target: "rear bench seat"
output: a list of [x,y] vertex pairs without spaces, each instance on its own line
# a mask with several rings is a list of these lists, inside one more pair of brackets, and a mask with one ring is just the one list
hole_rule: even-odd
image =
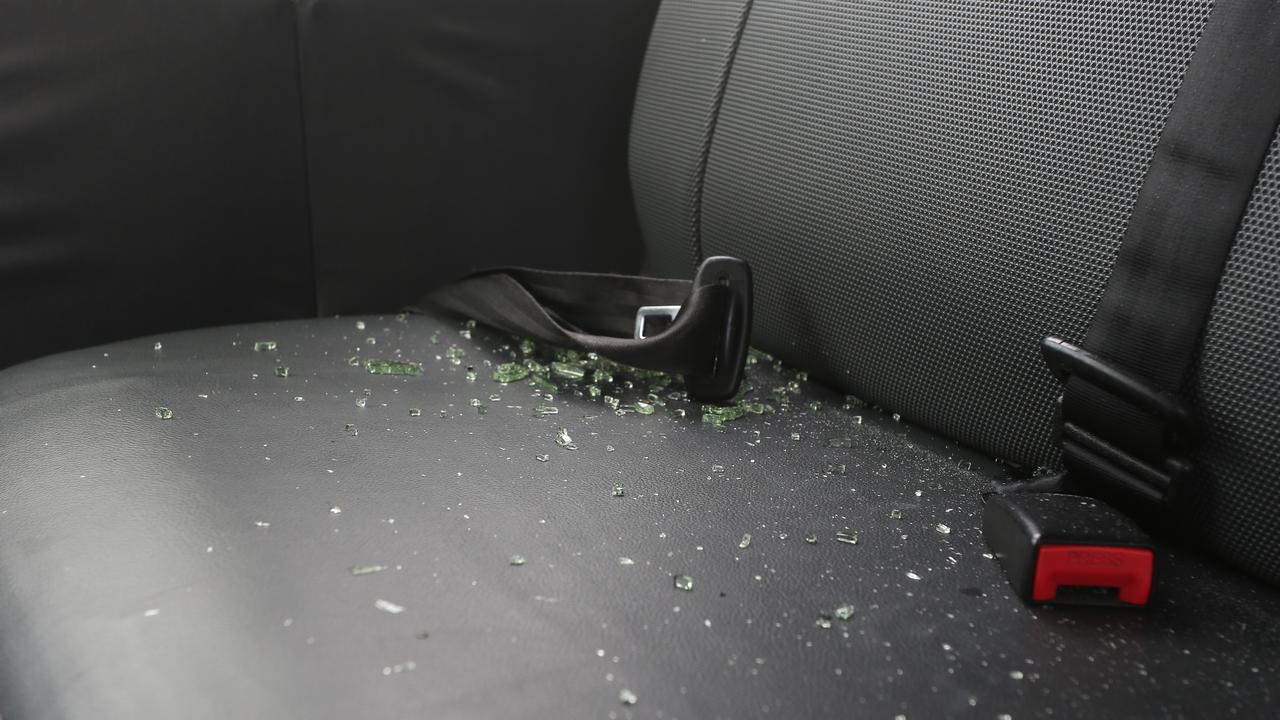
[[[1036,357],[1036,342],[1049,333],[1077,339],[1089,322],[1155,143],[1212,3],[1061,3],[1031,8],[963,3],[664,2],[654,26],[632,123],[631,170],[651,272],[688,277],[698,257],[725,252],[749,259],[757,277],[756,344],[780,359],[756,355],[744,417],[726,421],[653,379],[617,376],[594,398],[588,382],[552,377],[555,387],[493,379],[498,365],[527,357],[518,340],[438,314],[363,316],[223,327],[148,337],[48,357],[0,372],[0,713],[7,717],[753,717],[1258,716],[1275,704],[1280,594],[1188,548],[1165,547],[1149,611],[1029,608],[1016,599],[980,536],[981,494],[1019,468],[1056,464],[1051,422],[1057,386]],[[1251,554],[1250,528],[1273,522],[1276,385],[1277,146],[1272,147],[1217,298],[1192,391],[1212,431],[1200,460],[1222,473],[1257,478],[1254,497],[1208,495],[1201,524],[1254,574],[1274,572],[1264,546]],[[421,375],[370,374],[368,359],[421,362]]]

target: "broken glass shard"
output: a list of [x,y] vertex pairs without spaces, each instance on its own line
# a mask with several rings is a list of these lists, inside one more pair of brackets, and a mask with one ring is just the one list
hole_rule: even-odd
[[532,414],[537,417],[544,417],[558,414],[558,408],[554,406],[541,405],[535,407]]
[[652,415],[655,411],[655,406],[649,402],[641,401],[637,401],[634,406],[637,413],[641,415]]
[[739,549],[744,549],[748,548],[752,540],[752,536],[748,533],[743,535],[738,545]]
[[375,600],[374,607],[380,610],[392,614],[397,614],[401,613],[405,610],[404,606],[380,598]]
[[568,363],[559,361],[551,362],[551,371],[553,375],[563,378],[573,380],[578,380],[585,377],[585,371],[582,367]]
[[421,416],[422,412],[421,408],[411,408],[409,411],[409,417],[417,417]]
[[519,381],[528,377],[530,370],[522,365],[515,363],[504,363],[497,366],[493,373],[493,379],[498,382],[506,384]]
[[692,576],[680,574],[682,575],[674,575],[674,587],[684,591],[692,591],[694,583]]
[[713,464],[710,469],[712,474],[721,474],[725,473],[725,466],[717,464]]
[[367,403],[367,398],[360,396],[355,401],[355,405],[360,408],[366,407]]
[[845,530],[837,532],[835,537],[836,541],[845,544],[856,545],[859,541],[859,537],[857,533]]
[[273,340],[261,340],[254,343],[253,349],[257,352],[269,352],[277,350],[277,343]]
[[852,440],[847,437],[835,437],[828,440],[827,446],[833,448],[852,448]]
[[168,420],[173,418],[173,413],[171,409],[163,406],[161,407],[156,407],[153,412],[158,419]]
[[622,483],[618,483],[613,485],[612,492],[612,497],[623,497],[625,494],[625,489]]
[[623,688],[619,693],[619,699],[622,704],[628,706],[634,706],[638,701],[638,697],[633,691]]
[[358,435],[358,429],[354,423],[348,423],[343,427],[347,433],[351,435]]
[[853,606],[846,604],[836,608],[834,614],[837,619],[844,621],[851,619],[854,614],[854,610]]
[[289,367],[285,366],[278,366],[275,371],[275,375],[278,377],[285,378],[289,377],[290,371]]
[[938,533],[945,535],[950,534],[951,530],[949,526],[945,524],[940,523],[935,526]]
[[546,454],[539,454],[535,456],[536,460],[540,462],[546,462],[549,460],[550,456]]
[[381,565],[361,565],[357,566],[353,566],[350,570],[351,575],[358,576],[373,574],[381,572],[387,569],[387,566]]
[[890,511],[889,517],[892,519],[902,519],[902,510],[895,508]]
[[815,622],[815,626],[822,629],[830,629],[832,626],[832,619],[826,615],[820,615]]
[[523,555],[516,554],[509,557],[509,564],[513,566],[521,566],[526,563],[526,559]]
[[393,375],[416,376],[421,375],[423,371],[421,363],[406,361],[399,361],[379,359],[367,359],[364,363],[367,371],[372,374],[385,375]]
[[572,439],[566,428],[561,427],[557,431],[556,437],[555,439],[558,446],[568,448],[572,443]]
[[741,407],[733,406],[702,405],[702,422],[716,427],[724,426],[724,424],[741,418],[746,413]]
[[804,538],[805,542],[809,544],[817,544],[818,538],[816,534],[812,533],[807,533]]

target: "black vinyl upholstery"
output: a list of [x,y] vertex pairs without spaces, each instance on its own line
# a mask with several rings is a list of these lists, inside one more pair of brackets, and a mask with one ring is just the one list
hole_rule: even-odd
[[[341,319],[230,327],[147,338],[47,358],[0,373],[0,714],[7,718],[431,717],[436,718],[573,717],[724,718],[755,717],[1260,717],[1274,707],[1280,659],[1280,596],[1177,548],[1164,555],[1152,610],[1028,609],[1015,597],[980,535],[981,493],[1001,470],[993,463],[874,410],[842,410],[843,397],[763,363],[751,368],[750,383],[777,411],[715,428],[700,421],[697,408],[674,400],[653,415],[616,415],[603,401],[558,392],[551,402],[524,382],[500,386],[491,365],[514,357],[513,341],[478,329],[467,340],[457,320],[415,316]],[[422,361],[421,377],[377,377],[347,363],[357,355]],[[845,602],[855,607],[852,619],[817,623]],[[577,450],[557,446],[559,427],[569,430]],[[795,381],[785,408],[771,391]],[[676,573],[694,578],[689,593],[673,586]],[[276,340],[276,352],[254,352],[255,340]],[[374,607],[379,598],[405,608],[395,615]],[[351,567],[384,565],[382,572],[353,576]],[[835,540],[846,528],[858,534],[856,546]],[[554,405],[558,415],[533,417],[539,405]],[[636,693],[637,705],[620,704],[622,689]],[[169,421],[153,415],[157,404],[172,408]]]
[[156,0],[52,3],[41,0],[0,0],[0,310],[10,334],[0,346],[0,367],[43,354],[147,333],[228,323],[402,307],[426,291],[480,267],[520,264],[576,270],[636,271],[644,257],[626,168],[627,132],[639,69],[657,0],[577,2],[330,0]]
[[259,0],[53,3],[29,0],[0,0],[0,315],[7,327],[0,349],[0,367],[52,352],[163,330],[259,319],[308,316],[315,311],[308,224],[292,4]]
[[303,0],[298,6],[312,220],[321,315],[402,308],[429,290],[474,270],[495,265],[523,265],[550,269],[636,271],[644,255],[626,170],[627,132],[637,80],[657,0],[538,2],[520,0]]

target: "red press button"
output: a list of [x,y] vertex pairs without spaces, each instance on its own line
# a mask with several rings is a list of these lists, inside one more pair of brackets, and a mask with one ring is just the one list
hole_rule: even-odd
[[1114,587],[1118,589],[1118,599],[1122,602],[1135,605],[1145,605],[1148,601],[1152,581],[1153,555],[1152,550],[1126,547],[1073,545],[1047,545],[1039,548],[1033,588],[1033,601],[1046,602],[1055,599],[1060,586]]

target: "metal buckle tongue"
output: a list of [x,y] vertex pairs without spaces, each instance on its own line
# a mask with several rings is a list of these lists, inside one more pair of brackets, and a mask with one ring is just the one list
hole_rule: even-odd
[[[634,338],[638,340],[658,334],[670,327],[683,307],[679,305],[664,305],[662,306],[643,306],[637,309],[635,320]],[[647,331],[652,327],[653,332]],[[655,322],[659,318],[663,319]]]

